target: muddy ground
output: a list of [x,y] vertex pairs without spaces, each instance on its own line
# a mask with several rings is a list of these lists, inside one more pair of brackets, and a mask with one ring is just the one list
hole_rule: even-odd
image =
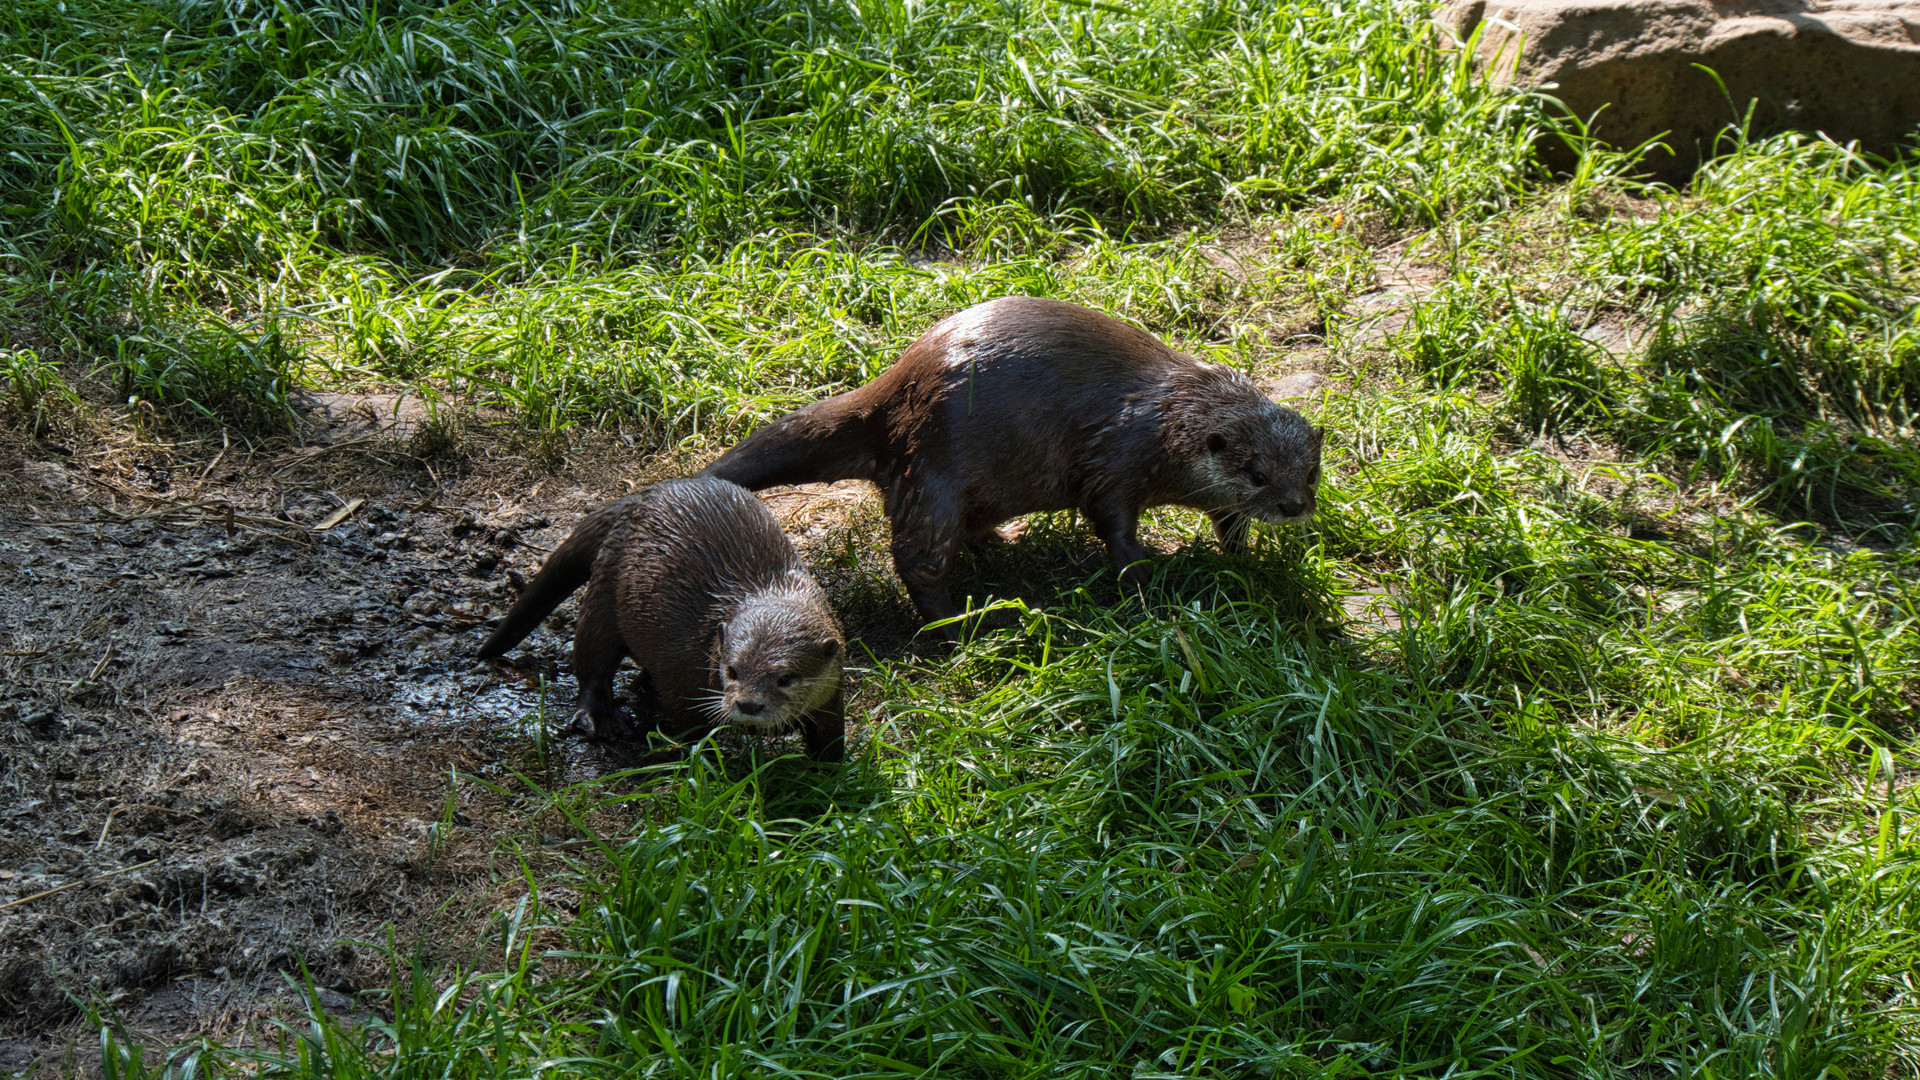
[[[208,430],[141,431],[104,409],[34,439],[0,423],[0,1074],[98,1070],[97,1012],[152,1048],[202,1037],[242,1045],[261,1036],[264,1018],[296,1012],[305,977],[329,1012],[355,1016],[361,990],[389,985],[386,940],[437,965],[487,966],[480,944],[491,921],[524,898],[523,859],[539,874],[579,857],[578,832],[520,779],[560,783],[640,763],[630,750],[535,737],[543,715],[557,728],[571,716],[570,603],[499,665],[472,659],[487,627],[582,513],[654,479],[697,470],[701,456],[655,453],[631,436],[586,433],[561,450],[526,444],[513,425],[440,427],[403,396],[306,394],[292,435],[259,441]],[[848,728],[856,752],[872,702],[861,695],[859,659],[938,658],[892,574],[878,497],[862,483],[765,493],[831,596],[853,643]],[[1081,586],[1112,594],[1104,549],[1065,514],[1013,548],[966,559],[959,569],[957,595],[1018,595],[1038,604]],[[1310,351],[1281,361],[1268,388],[1283,399],[1316,393],[1327,357]],[[1383,273],[1381,322],[1396,323],[1411,286]],[[1143,538],[1164,552],[1200,535],[1149,529]]]
[[[266,1018],[297,1012],[306,978],[330,1013],[359,1015],[362,990],[390,985],[385,941],[436,966],[486,967],[485,930],[525,897],[522,859],[541,875],[583,855],[578,831],[522,780],[555,785],[674,755],[535,736],[567,722],[576,693],[568,661],[573,601],[499,664],[472,659],[489,625],[585,511],[657,478],[697,470],[701,457],[647,452],[622,435],[584,434],[559,454],[521,445],[509,429],[438,430],[404,399],[318,394],[305,397],[296,435],[248,443],[221,431],[136,436],[121,418],[97,416],[36,440],[0,424],[0,1075],[98,1072],[98,1014],[155,1049],[203,1037],[243,1046],[263,1036]],[[853,483],[764,493],[829,592],[853,643],[848,734],[857,752],[873,702],[860,693],[861,662],[938,655],[892,574],[878,497],[868,485]],[[1015,547],[967,560],[958,577],[959,595],[1019,595],[1039,603],[1078,586],[1113,592],[1099,542],[1065,516]]]
[[[534,738],[544,678],[558,725],[575,697],[566,662],[572,604],[498,667],[471,659],[487,625],[582,513],[609,497],[698,463],[637,452],[616,436],[588,436],[557,458],[519,450],[509,438],[418,430],[404,403],[310,398],[299,437],[246,444],[218,433],[138,439],[111,424],[34,441],[0,426],[0,1075],[28,1069],[50,1075],[98,1053],[87,1010],[118,1017],[138,1040],[157,1047],[199,1036],[245,1042],[261,1019],[297,1004],[287,976],[307,973],[330,1009],[347,1010],[356,991],[388,983],[386,960],[365,942],[429,943],[434,962],[451,963],[524,894],[517,859],[577,835],[535,798],[506,798],[469,777],[522,791],[514,773],[576,778],[633,761],[575,739],[554,742],[544,759]],[[855,635],[896,655],[913,637],[912,610],[849,531],[879,528],[876,500],[860,488],[778,494],[769,501],[818,562]]]

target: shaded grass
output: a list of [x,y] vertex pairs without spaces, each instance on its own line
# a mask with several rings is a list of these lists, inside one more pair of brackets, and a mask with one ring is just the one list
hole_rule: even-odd
[[[1523,166],[1512,145],[1488,145],[1476,116],[1507,107],[1497,94],[1458,84],[1407,6],[1265,8],[1216,2],[1117,7],[776,3],[564,4],[545,13],[513,4],[471,0],[453,5],[88,4],[26,3],[11,15],[19,172],[56,188],[73,243],[152,245],[141,253],[178,262],[279,261],[311,226],[337,244],[357,240],[427,253],[504,241],[542,251],[619,251],[666,231],[725,239],[781,220],[833,220],[846,227],[916,226],[957,195],[1011,198],[1045,210],[1075,205],[1149,218],[1221,198],[1287,198],[1359,185],[1405,211],[1439,212],[1493,197]],[[211,214],[238,204],[253,235],[215,235]],[[182,197],[156,203],[154,186],[165,183]]]

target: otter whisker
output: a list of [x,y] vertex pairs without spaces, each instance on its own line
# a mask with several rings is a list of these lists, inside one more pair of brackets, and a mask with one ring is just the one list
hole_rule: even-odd
[[1232,495],[1232,488],[1217,476],[1200,485],[1189,489],[1184,493],[1175,497],[1172,502],[1181,503],[1196,496],[1204,494],[1209,494],[1224,491]]
[[1202,485],[1191,488],[1177,497],[1176,501],[1186,499],[1199,494],[1217,491],[1227,486],[1221,480],[1213,479]]
[[725,690],[707,688],[690,695],[696,703],[696,708],[704,711],[716,722],[722,721],[730,710],[725,701]]

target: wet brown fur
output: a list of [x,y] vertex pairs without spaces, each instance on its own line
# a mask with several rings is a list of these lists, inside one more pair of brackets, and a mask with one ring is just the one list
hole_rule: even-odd
[[957,542],[986,540],[1001,522],[1032,512],[1078,509],[1093,524],[1129,585],[1144,585],[1146,550],[1137,538],[1139,515],[1148,507],[1173,503],[1206,511],[1227,550],[1244,550],[1250,522],[1302,520],[1315,508],[1322,434],[1296,412],[1271,402],[1241,372],[1192,360],[1127,323],[1080,306],[1048,299],[1009,297],[978,304],[937,323],[873,382],[781,417],[720,457],[701,473],[756,490],[776,485],[864,478],[880,487],[890,520],[895,567],[922,616],[932,622],[959,614],[945,590]]
[[605,737],[625,733],[613,692],[613,676],[622,658],[631,656],[643,672],[643,724],[675,731],[727,722],[768,730],[799,726],[810,757],[838,761],[844,754],[844,722],[840,680],[845,638],[825,595],[770,512],[746,490],[721,480],[694,478],[666,481],[591,513],[553,554],[480,651],[482,659],[503,655],[583,582],[588,585],[574,633],[574,670],[580,685],[582,728]]

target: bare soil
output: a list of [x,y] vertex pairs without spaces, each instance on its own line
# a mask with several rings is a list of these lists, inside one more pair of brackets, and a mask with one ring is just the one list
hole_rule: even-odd
[[[575,696],[568,668],[570,605],[498,667],[472,660],[486,625],[585,510],[694,462],[638,453],[615,436],[593,436],[556,459],[518,451],[502,438],[431,431],[433,459],[405,403],[378,397],[361,409],[335,395],[309,405],[300,437],[246,446],[230,436],[138,440],[120,423],[36,443],[0,426],[0,1072],[91,1070],[99,1056],[88,1010],[119,1019],[136,1039],[158,1047],[200,1036],[245,1043],[264,1017],[292,1010],[308,977],[329,1009],[351,1011],[356,991],[389,982],[382,942],[426,951],[429,963],[464,962],[496,913],[512,909],[525,891],[518,863],[577,835],[536,800],[503,797],[474,778],[515,790],[540,767],[572,778],[632,761],[578,740],[555,741],[543,758],[532,735],[540,717],[564,724]],[[910,608],[873,560],[886,546],[849,541],[848,529],[883,528],[869,492],[847,487],[776,493],[769,502],[821,560],[821,573],[868,646],[897,650],[916,630]]]

